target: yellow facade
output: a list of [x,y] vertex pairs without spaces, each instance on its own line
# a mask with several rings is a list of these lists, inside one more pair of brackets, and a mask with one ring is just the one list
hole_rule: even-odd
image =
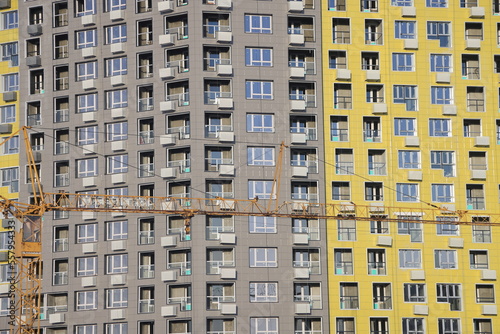
[[[497,166],[500,160],[498,141],[499,99],[499,78],[494,61],[494,55],[500,55],[499,32],[500,16],[494,15],[491,2],[467,3],[463,9],[459,0],[448,0],[445,8],[429,8],[424,1],[405,2],[411,6],[392,6],[390,1],[366,2],[368,10],[362,12],[359,2],[347,1],[345,8],[340,1],[325,6],[322,14],[325,124],[326,198],[335,203],[350,202],[360,205],[381,205],[389,207],[432,208],[430,204],[468,211],[481,217],[500,213],[499,198],[500,171]],[[499,287],[495,276],[500,270],[498,239],[500,232],[497,227],[492,227],[491,238],[479,238],[479,232],[469,225],[459,226],[458,231],[445,231],[438,235],[436,224],[423,224],[422,242],[410,242],[410,235],[398,233],[398,223],[389,223],[389,229],[383,233],[372,233],[369,222],[357,221],[354,236],[338,228],[338,221],[328,221],[329,288],[331,329],[337,327],[337,333],[351,333],[352,327],[342,328],[339,318],[353,319],[356,333],[404,333],[404,318],[421,318],[422,330],[410,333],[444,333],[445,323],[457,328],[447,333],[493,333],[500,330],[495,301],[477,296],[479,290],[493,288],[495,296]],[[394,103],[394,85],[417,85],[417,111],[407,111],[403,103]],[[443,169],[431,169],[431,151],[454,152],[454,176],[445,176]],[[440,40],[428,40],[428,22],[447,22],[450,28],[450,47],[440,47]],[[459,305],[455,311],[449,303],[437,301],[438,284],[458,284]],[[367,251],[385,250],[386,274],[369,275]],[[431,54],[448,54],[452,60],[449,78],[438,77],[441,73],[431,71]],[[345,295],[341,288],[342,282],[355,282],[358,286],[359,306],[348,309],[341,303]],[[425,302],[404,302],[404,283],[425,284]],[[365,140],[363,123],[366,117],[380,117],[380,142]],[[377,310],[373,283],[389,283],[390,308]],[[409,41],[395,37],[395,21],[415,21],[416,37]],[[421,264],[415,268],[400,268],[400,250],[421,250]],[[369,172],[368,150],[385,150],[385,172]],[[431,87],[452,87],[453,97],[448,105],[432,104]],[[395,135],[395,118],[414,118],[416,131],[413,136]],[[414,201],[398,201],[398,184],[417,184],[418,194]],[[351,249],[353,269],[345,274],[335,257],[334,250]],[[408,71],[393,71],[393,53],[414,54]],[[378,52],[379,80],[375,69],[370,73],[362,67],[362,55],[366,52]],[[352,85],[352,105],[338,102],[338,94],[334,93],[336,83]],[[330,121],[332,116],[348,116],[348,130],[342,141]],[[436,269],[435,254],[456,255],[455,269]],[[445,119],[450,128],[445,128],[446,136],[430,136],[430,119]],[[367,85],[383,85],[383,102],[379,97],[378,104],[366,102]],[[383,29],[376,31],[375,45],[367,42],[374,34],[365,35],[367,20],[380,20]],[[407,168],[400,168],[399,151],[419,151],[417,161],[411,160]],[[445,202],[433,201],[433,183],[436,188],[443,184],[451,193]],[[332,197],[332,182],[349,182],[349,194]],[[463,54],[479,58],[479,71],[467,63],[471,69],[462,74]],[[365,191],[366,182],[383,182],[382,194],[370,197]],[[482,40],[469,42],[466,38],[466,25],[470,39],[474,39],[470,31],[482,25]],[[331,60],[332,51],[346,51],[346,65]],[[470,256],[474,255],[487,253],[487,265],[471,264]],[[349,36],[338,30],[337,18],[349,19]],[[352,161],[341,154],[336,156],[337,149],[352,149]],[[468,88],[478,94],[467,94],[467,87],[483,87],[484,108],[481,103],[480,89]],[[381,236],[391,241],[392,245],[379,245]],[[482,196],[473,190],[474,184],[484,189]],[[375,75],[375,80],[367,80],[367,75]],[[481,279],[482,275],[492,275],[491,279]],[[481,133],[476,133],[478,120]],[[375,318],[385,319],[382,325]],[[440,253],[435,250],[455,251]]]

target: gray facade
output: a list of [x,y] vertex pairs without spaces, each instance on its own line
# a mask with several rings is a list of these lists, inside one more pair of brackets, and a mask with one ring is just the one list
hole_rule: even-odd
[[[319,3],[272,1],[207,1],[203,4],[179,0],[162,2],[138,1],[86,1],[50,2],[37,0],[19,3],[20,35],[20,79],[20,105],[22,122],[33,126],[31,144],[43,154],[40,162],[43,190],[120,195],[182,196],[200,198],[220,197],[242,199],[268,197],[282,141],[285,145],[279,200],[324,202],[322,150],[323,137]],[[301,221],[290,218],[214,217],[194,216],[187,231],[182,217],[157,215],[80,212],[62,212],[45,216],[43,238],[44,277],[43,281],[44,309],[42,324],[47,333],[227,333],[329,333],[327,286],[326,237],[324,221]],[[28,201],[28,191],[20,198]]]

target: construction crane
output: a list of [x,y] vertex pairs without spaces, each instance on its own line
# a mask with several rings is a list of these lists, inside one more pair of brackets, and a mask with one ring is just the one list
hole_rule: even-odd
[[[0,209],[4,216],[16,218],[8,220],[9,236],[9,261],[12,277],[9,296],[12,313],[10,319],[12,333],[21,334],[40,334],[42,247],[41,234],[43,215],[51,211],[68,211],[142,213],[165,215],[181,215],[185,220],[185,233],[190,234],[192,216],[200,215],[225,216],[255,216],[311,219],[404,222],[431,224],[450,224],[500,225],[500,214],[485,216],[484,212],[475,214],[470,211],[453,211],[428,204],[423,207],[400,207],[377,205],[357,205],[351,202],[331,203],[315,203],[303,201],[280,201],[276,195],[268,199],[240,199],[177,197],[132,196],[68,193],[63,191],[56,193],[44,193],[28,136],[29,127],[23,127],[4,140],[0,145],[22,132],[24,140],[33,199],[31,203],[23,203],[0,196]],[[283,152],[286,147],[282,142],[274,178],[272,194],[279,193],[280,173]],[[443,215],[454,219],[442,220]]]

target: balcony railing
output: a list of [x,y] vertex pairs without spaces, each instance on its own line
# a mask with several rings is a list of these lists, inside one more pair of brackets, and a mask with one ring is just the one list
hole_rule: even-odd
[[363,140],[366,142],[381,142],[381,134],[379,130],[365,130],[363,133]]
[[57,123],[64,122],[68,122],[69,120],[69,109],[59,109],[54,111],[54,122]]
[[305,133],[306,135],[306,140],[317,140],[317,130],[316,128],[298,127],[291,127],[290,130],[291,133]]
[[468,209],[477,210],[484,210],[485,208],[485,198],[483,197],[467,197],[467,207]]
[[335,96],[334,99],[334,108],[337,109],[351,109],[352,107],[352,97],[350,96]]
[[208,240],[219,240],[220,238],[220,233],[233,233],[234,231],[234,226],[207,226],[206,229],[206,236]]
[[187,126],[171,127],[167,128],[167,134],[174,134],[178,133],[179,135],[179,139],[186,139],[190,138],[190,127],[188,124]]
[[289,99],[292,100],[302,100],[306,102],[306,107],[315,107],[316,105],[316,96],[314,95],[310,95],[299,93],[292,93],[290,94],[289,95]]
[[177,39],[180,40],[189,38],[188,37],[188,28],[187,24],[182,26],[173,28],[165,29],[165,34],[173,34],[177,35]]
[[55,153],[56,155],[65,154],[69,153],[69,142],[56,142],[55,145]]
[[467,101],[467,111],[472,112],[484,112],[485,110],[485,103],[484,99],[472,99],[468,98]]
[[234,197],[234,192],[212,191],[208,191],[210,192],[206,192],[208,198],[216,198],[218,197],[226,199],[233,199]]
[[384,262],[368,262],[368,275],[385,275],[386,273],[386,263]]
[[55,58],[58,59],[68,58],[69,53],[68,50],[69,50],[68,45],[61,45],[59,46],[55,46],[54,51],[55,49]]
[[210,138],[218,138],[219,136],[219,132],[230,132],[234,131],[232,125],[205,125],[205,137]]
[[155,235],[154,230],[148,230],[144,231],[140,231],[139,234],[139,244],[143,245],[148,244],[153,244],[155,241]]
[[221,303],[230,303],[235,302],[235,296],[207,296],[207,304],[209,309],[212,310],[220,310],[221,308]]
[[182,262],[168,263],[167,266],[168,269],[180,269],[180,275],[183,276],[191,275],[191,262],[189,261],[185,262]]
[[140,111],[140,112],[153,110],[154,106],[154,101],[153,97],[149,97],[145,98],[142,98],[138,99],[138,111]]
[[189,60],[187,59],[183,59],[181,60],[171,61],[166,63],[166,67],[169,68],[177,68],[177,72],[179,73],[188,72],[189,70]]
[[153,38],[152,30],[148,30],[137,33],[137,37],[139,46],[151,45],[153,42],[152,38]]
[[340,296],[340,309],[358,309],[359,307],[359,297],[357,296]]
[[471,269],[488,269],[489,265],[486,261],[486,263],[476,262],[475,263],[471,263],[470,266]]
[[140,299],[139,302],[139,313],[154,313],[155,311],[155,300],[153,299]]
[[147,163],[145,164],[140,164],[139,167],[139,177],[150,177],[154,176],[154,163]]
[[350,44],[350,32],[348,31],[333,30],[333,43],[336,44]]
[[65,174],[56,174],[55,177],[55,186],[58,187],[69,186],[69,174],[67,173],[63,173]]
[[347,175],[354,174],[354,163],[352,162],[338,162],[335,164],[336,170],[336,174],[339,175]]
[[204,58],[204,61],[206,68],[207,71],[216,71],[217,69],[217,65],[231,65],[231,59],[215,58]]
[[467,79],[480,79],[480,71],[479,67],[475,66],[463,66],[462,69],[462,76],[466,78]]
[[191,303],[191,297],[173,297],[167,299],[167,304],[180,304],[180,310],[183,311],[190,311],[191,309],[192,304]]
[[181,174],[182,173],[187,173],[191,171],[191,166],[190,168],[191,160],[189,159],[185,159],[183,160],[176,160],[167,162],[167,167],[178,167]]
[[176,94],[168,95],[166,97],[166,101],[178,101],[178,106],[185,106],[189,105],[190,101],[189,93],[178,93],[180,94]]
[[145,131],[140,131],[139,134],[139,144],[150,144],[154,143],[154,131],[152,130],[149,130]]
[[58,239],[54,239],[54,250],[55,252],[59,252],[68,251],[69,247],[69,239],[67,238],[60,238]]
[[232,98],[232,92],[217,92],[205,91],[204,94],[204,102],[205,104],[214,105],[218,104],[220,98]]
[[217,32],[231,32],[231,26],[221,25],[203,25],[204,33],[204,37],[209,38],[216,38],[217,36]]
[[205,163],[209,171],[218,171],[219,169],[219,165],[233,165],[234,163],[233,159],[231,158],[222,159],[224,158],[205,158]]
[[369,162],[368,165],[368,174],[371,175],[386,175],[386,165],[385,163],[373,162]]
[[307,160],[291,160],[291,166],[300,166],[307,167],[308,171],[308,173],[317,173],[318,171],[318,163],[317,161]]
[[309,302],[311,306],[312,309],[316,309],[321,308],[321,296],[319,295],[309,295],[301,294],[299,295],[294,295],[294,302]]
[[289,67],[300,68],[304,68],[305,72],[305,74],[314,74],[315,72],[315,62],[309,62],[297,60],[292,60],[294,61],[289,61],[288,64]]
[[54,26],[56,27],[60,27],[67,26],[68,24],[68,13],[59,13],[54,15]]
[[60,77],[55,79],[55,89],[56,91],[63,90],[67,90],[69,87],[69,77],[63,76],[65,77]]
[[374,309],[391,309],[392,307],[392,300],[391,296],[375,296],[373,299],[373,305]]
[[40,309],[40,313],[44,315],[44,319],[48,319],[48,316],[51,314],[59,313],[68,311],[68,305],[56,305],[52,306],[42,306]]
[[291,197],[292,200],[303,200],[309,202],[317,202],[318,200],[318,194],[316,193],[296,193],[292,192]]
[[185,228],[167,228],[167,235],[176,235],[176,234],[180,236],[180,241],[183,241],[190,240],[190,235],[186,233],[186,232]]
[[27,116],[28,124],[28,126],[32,126],[41,125],[42,123],[42,121],[41,114],[32,114]]
[[53,277],[53,284],[56,285],[67,285],[68,283],[68,272],[64,271],[66,272],[54,272]]
[[383,40],[383,34],[378,32],[365,32],[365,44],[372,45],[381,45]]
[[293,267],[296,268],[309,268],[309,272],[312,274],[320,274],[321,272],[320,261],[293,261]]
[[288,30],[287,29],[289,35],[304,35],[304,39],[306,42],[310,42],[315,40],[315,30],[311,28],[301,28],[289,27]]
[[336,261],[335,264],[335,274],[340,275],[352,275],[353,273],[353,262],[351,261]]
[[151,265],[140,265],[139,268],[139,278],[144,279],[150,278],[154,278],[155,274],[155,265],[153,264]]
[[220,274],[221,267],[233,267],[235,266],[235,262],[233,261],[208,261],[206,262],[207,270],[207,274]]

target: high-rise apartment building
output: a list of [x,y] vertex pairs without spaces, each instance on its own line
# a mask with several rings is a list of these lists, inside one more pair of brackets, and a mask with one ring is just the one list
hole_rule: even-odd
[[[304,202],[324,202],[323,166],[317,159],[323,155],[320,8],[319,1],[290,2],[211,0],[199,1],[99,0],[35,1],[22,2],[1,12],[4,23],[12,12],[19,16],[19,34],[13,33],[19,44],[19,77],[17,117],[23,125],[31,125],[30,136],[44,191],[87,194],[132,195],[266,200],[276,196],[281,200]],[[193,216],[188,229],[182,216],[153,215],[145,211],[141,213],[109,213],[61,211],[45,214],[43,232],[43,294],[40,317],[45,334],[203,333],[329,333],[325,221],[301,219],[246,216]],[[280,194],[270,194],[282,141],[289,147],[283,152]],[[21,201],[30,202],[24,155],[19,163],[21,171]],[[0,295],[0,329],[7,330],[8,298]],[[183,207],[190,208],[190,200],[182,200]],[[4,87],[4,98],[12,87]]]
[[[499,114],[500,10],[499,1],[411,0],[373,1],[332,1],[325,2],[322,14],[325,132],[330,134],[325,142],[326,198],[345,207],[345,219],[328,222],[329,292],[331,333],[420,333],[456,334],[461,333],[493,333],[498,331],[497,301],[498,231],[487,223],[496,221],[499,211],[499,178],[497,173],[500,120]],[[372,221],[354,221],[355,205],[365,205],[372,216]],[[442,224],[423,224],[428,219],[442,220]],[[472,221],[473,225],[456,225],[457,220]],[[432,217],[427,210],[434,208]]]

